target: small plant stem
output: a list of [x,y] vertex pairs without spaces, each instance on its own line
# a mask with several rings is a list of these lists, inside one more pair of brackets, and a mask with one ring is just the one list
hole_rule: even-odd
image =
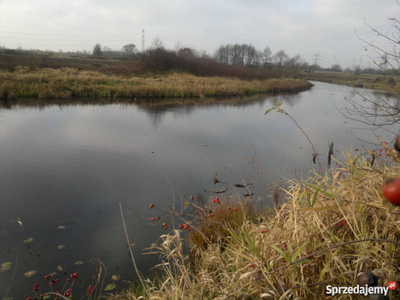
[[18,249],[16,252],[16,261],[12,276],[6,293],[4,297],[6,299],[8,295],[12,284],[15,276],[18,263]]
[[316,157],[317,162],[319,167],[321,177],[323,173],[322,169],[318,156],[317,152],[312,142],[308,136],[299,125],[295,119],[286,112],[285,111],[285,115],[287,115],[296,125],[301,131],[303,134],[307,139],[311,145],[313,150]]
[[122,204],[120,202],[119,204],[120,210],[123,223],[124,230],[130,253],[132,260],[133,265],[135,269],[135,271],[137,275],[138,276],[144,290],[144,292],[148,293],[147,292],[146,287],[142,279],[142,277],[138,270],[134,257],[128,234],[122,208]]

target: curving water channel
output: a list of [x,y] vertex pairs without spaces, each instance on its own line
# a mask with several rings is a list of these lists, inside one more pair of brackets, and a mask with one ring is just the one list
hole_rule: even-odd
[[[77,272],[81,281],[90,280],[93,271],[90,259],[97,258],[107,266],[106,284],[111,283],[111,276],[118,274],[124,279],[130,279],[134,272],[129,255],[119,209],[119,202],[123,207],[129,235],[134,244],[134,254],[139,268],[145,275],[157,261],[157,255],[142,255],[143,249],[149,247],[165,231],[160,224],[152,227],[151,221],[139,216],[153,217],[157,212],[148,209],[151,203],[161,206],[172,205],[172,186],[176,195],[188,200],[190,196],[200,194],[208,198],[213,187],[214,172],[225,184],[218,184],[217,189],[229,188],[225,195],[235,195],[247,193],[232,184],[254,181],[253,198],[270,204],[263,170],[270,182],[304,176],[309,170],[318,167],[313,162],[311,145],[292,120],[284,114],[274,112],[264,115],[265,111],[274,106],[274,98],[283,103],[282,107],[293,117],[307,134],[317,149],[323,168],[327,168],[328,143],[334,141],[334,158],[342,159],[341,150],[359,149],[359,153],[378,147],[366,142],[376,142],[374,135],[365,125],[345,117],[339,109],[346,105],[346,97],[362,103],[359,93],[367,92],[337,85],[314,82],[315,86],[310,90],[294,95],[282,95],[250,99],[222,100],[198,103],[188,102],[173,105],[165,101],[161,104],[124,102],[109,104],[86,104],[82,102],[59,103],[51,102],[46,104],[24,100],[16,103],[2,103],[0,110],[0,266],[0,299],[6,293],[16,265],[15,276],[8,296],[18,299],[31,292],[34,283],[39,282],[46,292],[44,275],[54,273],[63,283],[69,274]],[[393,136],[383,130],[382,137],[388,140]]]

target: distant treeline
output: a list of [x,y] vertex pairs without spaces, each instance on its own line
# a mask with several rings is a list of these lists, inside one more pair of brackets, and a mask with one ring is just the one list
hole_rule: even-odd
[[[283,49],[273,54],[268,46],[261,50],[256,49],[253,45],[245,44],[233,44],[221,45],[212,55],[190,48],[177,46],[175,50],[166,49],[160,39],[156,38],[149,49],[143,52],[138,51],[137,47],[133,44],[124,45],[120,50],[113,50],[107,46],[95,45],[92,51],[60,52],[38,50],[26,51],[21,49],[15,50],[0,48],[0,68],[12,71],[19,66],[27,66],[32,69],[39,68],[60,68],[64,67],[124,75],[145,73],[180,72],[185,72],[199,76],[222,76],[246,79],[264,79],[281,77],[283,75],[295,78],[301,70],[310,72],[320,70],[339,72],[343,71],[340,65],[336,64],[329,68],[323,69],[317,64],[310,65],[299,54],[291,58]],[[388,74],[386,70],[370,68],[364,70],[356,66],[354,70],[347,68],[344,72],[379,74]],[[70,58],[66,60],[66,54]]]

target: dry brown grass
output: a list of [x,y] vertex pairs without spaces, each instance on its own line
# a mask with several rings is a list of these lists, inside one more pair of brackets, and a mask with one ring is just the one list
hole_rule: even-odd
[[399,93],[400,89],[400,81],[398,76],[394,76],[386,75],[388,76],[369,74],[364,74],[356,75],[352,73],[338,72],[318,71],[310,73],[302,73],[301,77],[308,80],[312,80],[325,82],[339,84],[357,88],[358,87],[371,89],[378,90],[383,90],[395,92]]
[[279,79],[255,80],[251,81],[219,77],[197,77],[192,75],[175,73],[167,75],[124,76],[108,75],[97,72],[66,68],[60,69],[40,69],[32,72],[28,67],[22,67],[13,72],[4,71],[0,72],[0,98],[8,99],[29,97],[43,99],[67,99],[79,97],[96,99],[101,98],[113,99],[118,98],[178,98],[234,96],[241,96],[264,93],[293,92],[303,90],[312,86],[307,81],[295,79]]
[[[158,247],[151,250],[162,254],[164,261],[159,267],[164,271],[164,276],[153,282],[148,280],[144,289],[139,293],[135,293],[131,290],[117,296],[113,299],[139,299],[141,295],[146,299],[326,299],[325,288],[327,284],[334,286],[355,286],[358,274],[367,270],[371,270],[380,277],[380,285],[385,287],[390,280],[400,280],[398,260],[400,256],[400,210],[389,203],[384,199],[381,192],[383,183],[386,178],[396,176],[400,173],[397,154],[390,148],[383,144],[386,149],[386,159],[376,162],[373,167],[362,158],[346,154],[346,161],[342,163],[343,167],[331,171],[322,176],[312,171],[306,180],[300,181],[296,180],[290,181],[290,187],[284,190],[285,201],[272,217],[269,213],[259,216],[255,220],[244,215],[229,225],[223,221],[231,222],[230,215],[226,215],[223,205],[216,209],[215,221],[219,222],[221,235],[213,231],[209,233],[206,221],[199,224],[197,235],[205,234],[200,243],[193,243],[197,255],[191,258],[183,252],[184,240],[179,229],[161,237]],[[363,299],[347,295],[339,295],[333,299]],[[391,292],[391,299],[398,299],[399,292]],[[238,198],[236,206],[244,202]],[[208,239],[209,243],[204,246],[203,242]],[[220,208],[222,214],[216,218]]]

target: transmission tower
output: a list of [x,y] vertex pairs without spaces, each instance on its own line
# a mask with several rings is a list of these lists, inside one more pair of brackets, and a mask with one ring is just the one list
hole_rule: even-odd
[[144,53],[145,49],[145,31],[143,28],[142,33],[142,53]]
[[314,64],[317,65],[319,64],[317,63],[321,60],[320,59],[319,57],[322,55],[320,53],[316,53],[312,56],[314,56]]

